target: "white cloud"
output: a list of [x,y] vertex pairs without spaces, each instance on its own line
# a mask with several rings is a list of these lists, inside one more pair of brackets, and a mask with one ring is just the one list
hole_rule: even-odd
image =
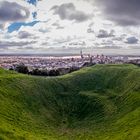
[[[9,53],[13,48],[13,51],[23,51],[27,52],[27,50],[36,52],[47,50],[51,51],[56,50],[77,50],[80,48],[84,48],[88,49],[100,47],[106,49],[111,47],[115,49],[120,47],[125,48],[137,48],[129,46],[135,44],[125,43],[129,37],[135,37],[136,39],[140,38],[139,28],[135,28],[134,26],[130,28],[126,27],[122,27],[118,25],[116,25],[111,21],[105,19],[102,15],[100,10],[97,6],[93,5],[86,0],[60,0],[62,1],[54,0],[45,0],[39,1],[35,8],[35,6],[26,2],[22,0],[12,0],[12,2],[15,2],[20,5],[27,8],[30,12],[30,16],[24,22],[33,22],[32,12],[37,12],[37,16],[36,20],[41,22],[39,22],[33,26],[23,26],[17,31],[11,33],[7,33],[7,29],[0,31],[0,51],[5,48],[1,45],[6,46],[6,42],[8,44],[9,38],[12,45],[8,48],[4,49],[9,49]],[[52,10],[49,10],[53,7],[57,5],[58,7],[71,3],[74,5],[74,17],[72,21],[69,17],[72,13],[68,13],[68,18],[65,14],[67,20],[63,20],[62,18],[57,15],[54,15]],[[92,17],[87,20],[84,18],[83,22],[74,22],[77,20],[77,16],[81,15],[81,13],[85,15],[89,15]],[[12,21],[7,21],[7,22],[0,24],[1,29],[7,28]],[[25,16],[25,11],[20,11],[21,16]],[[23,45],[20,48],[20,42]],[[134,40],[134,38],[131,38],[131,41]],[[137,41],[137,47],[139,44]],[[11,2],[10,0],[5,1]],[[78,10],[78,15],[77,13]],[[15,43],[15,48],[14,46]]]

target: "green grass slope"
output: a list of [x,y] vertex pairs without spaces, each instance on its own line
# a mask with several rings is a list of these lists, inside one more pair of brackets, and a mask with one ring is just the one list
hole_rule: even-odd
[[97,65],[92,67],[82,69],[78,71],[64,76],[53,78],[34,77],[20,74],[10,71],[0,69],[0,140],[140,140],[140,68],[133,65]]

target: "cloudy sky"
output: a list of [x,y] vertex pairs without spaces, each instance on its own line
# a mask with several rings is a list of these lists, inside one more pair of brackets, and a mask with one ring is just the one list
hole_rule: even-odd
[[126,54],[140,54],[140,0],[0,0],[0,53],[78,53],[81,49],[87,52],[107,53]]

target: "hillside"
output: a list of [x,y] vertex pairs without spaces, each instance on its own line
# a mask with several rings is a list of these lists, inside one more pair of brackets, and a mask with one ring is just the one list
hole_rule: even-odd
[[0,69],[0,140],[140,140],[140,68],[133,65],[97,65],[92,67],[82,69],[73,73],[63,76],[54,78],[36,77],[19,74],[15,72]]

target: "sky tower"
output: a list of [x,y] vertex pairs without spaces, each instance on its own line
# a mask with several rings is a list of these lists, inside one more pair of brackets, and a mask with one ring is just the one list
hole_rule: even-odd
[[83,51],[81,49],[80,53],[81,59],[85,58],[83,56]]

